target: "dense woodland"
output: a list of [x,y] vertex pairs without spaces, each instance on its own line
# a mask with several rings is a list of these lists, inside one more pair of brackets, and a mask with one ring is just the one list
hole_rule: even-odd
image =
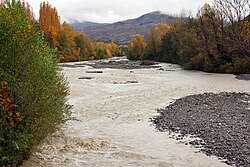
[[192,69],[210,72],[233,73],[250,73],[250,17],[249,13],[250,9],[249,0],[236,1],[226,0],[215,0],[213,5],[206,4],[200,9],[195,18],[191,17],[186,17],[173,22],[170,26],[159,24],[152,29],[146,37],[136,34],[128,46],[128,57],[135,60],[146,59],[180,64],[185,69]]

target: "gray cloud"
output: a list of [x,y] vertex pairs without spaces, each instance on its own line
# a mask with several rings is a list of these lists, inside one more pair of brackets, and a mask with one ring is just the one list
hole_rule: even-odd
[[[191,11],[194,15],[197,12],[198,8],[202,6],[205,3],[211,1],[209,0],[149,0],[47,0],[50,4],[57,8],[62,21],[67,20],[65,21],[76,20],[80,21],[107,22],[113,22],[128,19],[134,18],[146,13],[158,10],[168,14],[179,14],[183,10]],[[35,15],[38,16],[39,4],[44,0],[27,0],[34,9]]]

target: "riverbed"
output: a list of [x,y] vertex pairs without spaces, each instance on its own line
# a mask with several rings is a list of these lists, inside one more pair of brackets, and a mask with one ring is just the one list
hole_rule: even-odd
[[195,71],[188,71],[182,70],[179,66],[165,63],[156,64],[162,68],[132,69],[113,69],[109,68],[101,69],[95,69],[91,66],[87,66],[85,61],[85,65],[74,65],[78,63],[68,63],[63,67],[62,71],[65,75],[69,83],[70,93],[68,102],[73,105],[71,117],[56,133],[47,138],[44,142],[32,156],[29,161],[25,162],[24,167],[58,167],[76,167],[81,166],[92,167],[96,166],[105,167],[137,167],[141,166],[164,167],[224,167],[229,166],[220,161],[217,157],[206,155],[190,145],[186,145],[179,141],[169,138],[169,134],[157,131],[149,120],[157,114],[157,109],[167,106],[176,99],[189,95],[210,92],[250,92],[250,82],[236,79],[234,75],[228,74],[214,74]]

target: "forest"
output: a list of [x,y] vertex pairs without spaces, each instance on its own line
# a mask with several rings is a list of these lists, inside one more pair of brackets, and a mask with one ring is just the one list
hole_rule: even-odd
[[220,0],[216,0],[213,5],[206,4],[201,8],[197,14],[197,17],[183,17],[174,22],[170,25],[158,24],[150,31],[146,37],[139,34],[135,35],[128,46],[128,58],[135,60],[142,60],[147,59],[157,61],[173,63],[181,65],[184,69],[191,70],[199,70],[208,72],[223,73],[250,73],[250,16],[249,14],[250,8],[248,0],[238,1]]

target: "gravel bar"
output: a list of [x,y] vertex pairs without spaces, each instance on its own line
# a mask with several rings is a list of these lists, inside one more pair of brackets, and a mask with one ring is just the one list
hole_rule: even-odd
[[214,155],[220,157],[225,163],[239,167],[250,167],[250,94],[246,93],[232,93],[222,92],[217,94],[213,93],[207,93],[188,96],[177,100],[173,103],[163,109],[159,109],[160,115],[153,118],[153,122],[158,130],[163,131],[181,133],[182,136],[191,135],[200,138],[201,140],[196,139],[188,143],[199,148],[208,155]]

